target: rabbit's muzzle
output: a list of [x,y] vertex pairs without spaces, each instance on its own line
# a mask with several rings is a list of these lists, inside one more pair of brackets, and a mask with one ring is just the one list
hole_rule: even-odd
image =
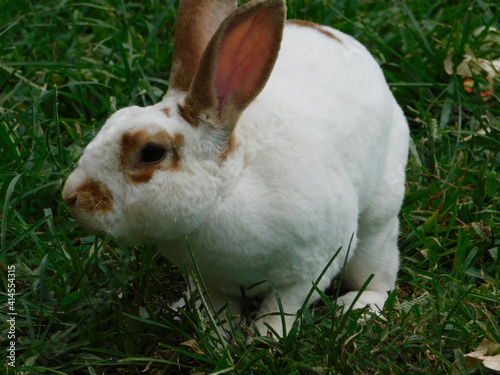
[[73,173],[68,179],[64,187],[62,195],[64,201],[69,207],[73,215],[78,222],[85,226],[87,220],[84,218],[98,214],[105,214],[111,212],[114,207],[113,195],[106,185],[94,179],[89,179],[81,180]]

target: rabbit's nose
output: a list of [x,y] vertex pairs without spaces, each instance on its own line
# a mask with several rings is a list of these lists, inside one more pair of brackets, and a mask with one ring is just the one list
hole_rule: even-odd
[[70,194],[64,194],[64,189],[63,192],[63,201],[64,201],[66,205],[68,205],[70,209],[73,209],[76,205],[77,201],[77,197],[75,193],[73,192]]
[[75,170],[68,178],[65,183],[62,193],[62,197],[65,204],[69,206],[70,209],[72,209],[76,206],[77,202],[77,188],[80,184],[81,180],[78,173]]
[[69,179],[65,184],[63,189],[62,196],[63,200],[65,204],[72,208],[76,205],[77,200],[76,195],[76,190],[70,186],[69,181]]

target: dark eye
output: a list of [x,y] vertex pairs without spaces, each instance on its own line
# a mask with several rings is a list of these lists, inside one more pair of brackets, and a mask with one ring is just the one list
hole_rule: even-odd
[[164,148],[157,146],[150,145],[145,147],[141,150],[140,162],[143,163],[149,163],[156,162],[161,160],[165,154],[166,150]]

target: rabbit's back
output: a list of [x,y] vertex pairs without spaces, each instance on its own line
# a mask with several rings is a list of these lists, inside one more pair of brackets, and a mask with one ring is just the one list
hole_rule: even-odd
[[401,110],[392,96],[379,65],[365,47],[348,35],[328,27],[292,21],[285,27],[281,50],[272,74],[265,88],[244,113],[236,130],[246,150],[247,163],[269,173],[262,178],[270,181],[282,174],[295,174],[299,179],[307,177],[309,181],[341,178],[357,192],[362,207],[376,189],[377,182],[386,167],[386,158],[399,158],[403,167],[406,160],[407,144],[407,125]]

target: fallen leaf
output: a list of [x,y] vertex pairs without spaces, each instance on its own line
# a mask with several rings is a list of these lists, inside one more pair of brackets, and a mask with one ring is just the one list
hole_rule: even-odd
[[500,344],[495,343],[487,339],[484,339],[474,352],[465,354],[466,363],[468,368],[476,365],[479,363],[481,363],[487,368],[494,371],[500,372]]
[[198,347],[197,342],[195,339],[191,339],[180,344],[186,346],[187,346],[194,350],[197,354],[204,355],[205,353]]
[[472,49],[468,48],[466,51],[462,61],[458,66],[454,66],[453,61],[453,55],[450,51],[443,63],[446,73],[450,75],[454,72],[464,79],[463,84],[466,91],[470,93],[473,93],[474,82],[473,78],[480,75],[486,78],[487,83],[485,88],[479,91],[479,95],[486,99],[490,97],[495,87],[495,83],[498,79],[500,75],[500,59],[490,60],[476,57]]

